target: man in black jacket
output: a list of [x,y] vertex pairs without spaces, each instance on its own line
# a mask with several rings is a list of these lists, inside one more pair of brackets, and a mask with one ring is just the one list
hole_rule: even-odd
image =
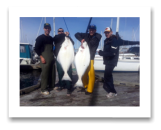
[[[95,78],[94,64],[94,60],[95,54],[99,44],[99,42],[102,36],[98,33],[96,33],[96,26],[94,25],[90,25],[88,29],[89,29],[89,33],[76,33],[75,36],[81,43],[81,47],[83,48],[82,44],[85,40],[86,41],[89,47],[90,51],[90,64],[82,78],[83,83],[84,87],[84,88],[79,91],[81,92],[85,92],[86,95],[88,95],[92,93],[94,88]],[[88,78],[89,76],[89,80],[87,80]],[[87,89],[86,91],[84,90]]]
[[[59,91],[66,87],[67,89],[67,96],[70,96],[72,89],[72,82],[67,80],[61,81],[63,80],[61,80],[64,74],[64,72],[61,66],[58,61],[56,61],[57,69],[59,80],[59,88],[56,90]],[[69,33],[67,32],[63,32],[65,31],[61,28],[59,28],[58,31],[58,35],[55,35],[55,37],[53,39],[55,46],[55,48],[54,53],[57,59],[58,54],[62,44],[65,40],[65,36],[69,37],[69,39],[70,39],[74,46],[74,42],[73,41],[69,36]],[[67,73],[68,73],[69,76],[72,80],[72,66],[70,66],[70,67]]]
[[118,95],[117,94],[117,93],[114,87],[113,80],[113,78],[112,73],[115,66],[117,66],[118,59],[119,55],[119,46],[124,45],[132,45],[139,44],[139,42],[135,42],[127,41],[121,39],[117,33],[117,36],[113,35],[112,29],[109,27],[107,27],[104,32],[106,37],[105,41],[104,42],[104,49],[102,52],[100,49],[99,54],[101,56],[103,56],[103,58],[105,66],[104,79],[104,83],[103,87],[108,94],[107,93],[107,98],[112,98]]
[[[53,89],[55,86],[55,66],[54,62],[53,47],[53,40],[51,36],[49,36],[50,30],[51,32],[51,27],[49,23],[45,23],[44,26],[44,34],[41,35],[37,37],[35,45],[35,52],[39,55],[41,60],[40,59],[41,71],[42,69],[41,76],[41,92],[43,95],[47,95],[49,94],[49,90]],[[49,88],[48,86],[49,84]]]

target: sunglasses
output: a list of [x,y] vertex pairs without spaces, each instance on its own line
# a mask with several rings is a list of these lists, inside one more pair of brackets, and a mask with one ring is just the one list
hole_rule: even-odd
[[46,27],[44,28],[46,29],[50,29],[52,28]]
[[57,31],[60,32],[65,32],[63,31]]

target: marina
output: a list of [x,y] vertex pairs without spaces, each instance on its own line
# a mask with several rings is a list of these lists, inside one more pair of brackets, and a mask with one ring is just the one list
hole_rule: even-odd
[[[117,97],[110,99],[106,98],[107,93],[103,88],[104,77],[104,73],[105,67],[103,63],[103,58],[96,53],[94,61],[95,81],[93,93],[89,95],[85,95],[85,93],[78,93],[79,87],[75,87],[76,81],[78,80],[78,76],[76,70],[74,62],[73,61],[72,68],[72,85],[73,89],[71,95],[67,97],[67,91],[68,90],[64,89],[59,92],[57,92],[55,88],[51,90],[49,95],[42,95],[40,90],[41,74],[40,59],[34,51],[35,43],[32,45],[28,43],[20,43],[20,106],[140,106],[140,86],[139,82],[140,62],[140,58],[138,53],[134,53],[129,51],[134,49],[132,46],[128,48],[125,46],[125,48],[121,48],[120,51],[118,63],[113,72],[114,85],[118,95]],[[119,22],[120,18],[117,16],[116,25],[116,34],[122,41],[119,44],[119,46],[124,45],[128,45],[127,41],[121,39],[121,38],[118,33],[119,31]],[[53,19],[53,36],[55,36],[55,16]],[[58,87],[58,75],[56,71],[56,76],[55,87]],[[88,27],[93,17],[91,17],[87,27],[86,34],[88,31]],[[41,26],[43,19],[42,18],[37,35],[38,36]],[[69,31],[65,19],[63,18],[64,22],[69,33]],[[74,52],[76,55],[78,48],[74,48]],[[102,42],[102,38],[101,41],[101,48],[103,51]],[[139,42],[134,41],[137,45]],[[55,49],[53,46],[53,50]],[[45,22],[46,24],[46,17]],[[79,46],[76,44],[77,47]],[[112,21],[111,25],[112,26]],[[23,38],[23,33],[22,36]]]

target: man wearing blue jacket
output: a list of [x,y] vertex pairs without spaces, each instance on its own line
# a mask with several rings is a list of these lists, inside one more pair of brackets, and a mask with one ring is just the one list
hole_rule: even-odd
[[112,29],[109,27],[107,27],[104,32],[106,37],[105,41],[104,42],[104,49],[103,51],[101,50],[98,52],[100,56],[103,56],[103,60],[105,65],[104,80],[104,84],[103,87],[108,94],[107,93],[107,98],[112,98],[118,95],[117,94],[117,93],[114,87],[113,80],[113,78],[112,73],[115,66],[117,66],[118,59],[119,55],[119,46],[124,45],[134,45],[139,44],[141,43],[137,42],[123,40],[119,37],[118,32],[116,35],[118,36],[113,35]]
[[115,66],[117,66],[118,59],[119,55],[119,45],[118,41],[117,36],[113,35],[112,29],[109,27],[107,27],[104,32],[106,37],[105,41],[104,42],[104,49],[102,52],[100,49],[99,54],[101,56],[103,56],[103,60],[105,65],[104,80],[104,83],[103,88],[107,91],[108,95],[107,93],[107,98],[111,98],[118,95],[117,94],[117,93],[114,87],[113,80],[113,78],[112,73]]

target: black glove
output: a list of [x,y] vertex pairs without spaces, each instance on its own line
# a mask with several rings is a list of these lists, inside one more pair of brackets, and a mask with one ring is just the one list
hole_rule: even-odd
[[103,51],[101,50],[97,53],[101,56],[103,56]]

